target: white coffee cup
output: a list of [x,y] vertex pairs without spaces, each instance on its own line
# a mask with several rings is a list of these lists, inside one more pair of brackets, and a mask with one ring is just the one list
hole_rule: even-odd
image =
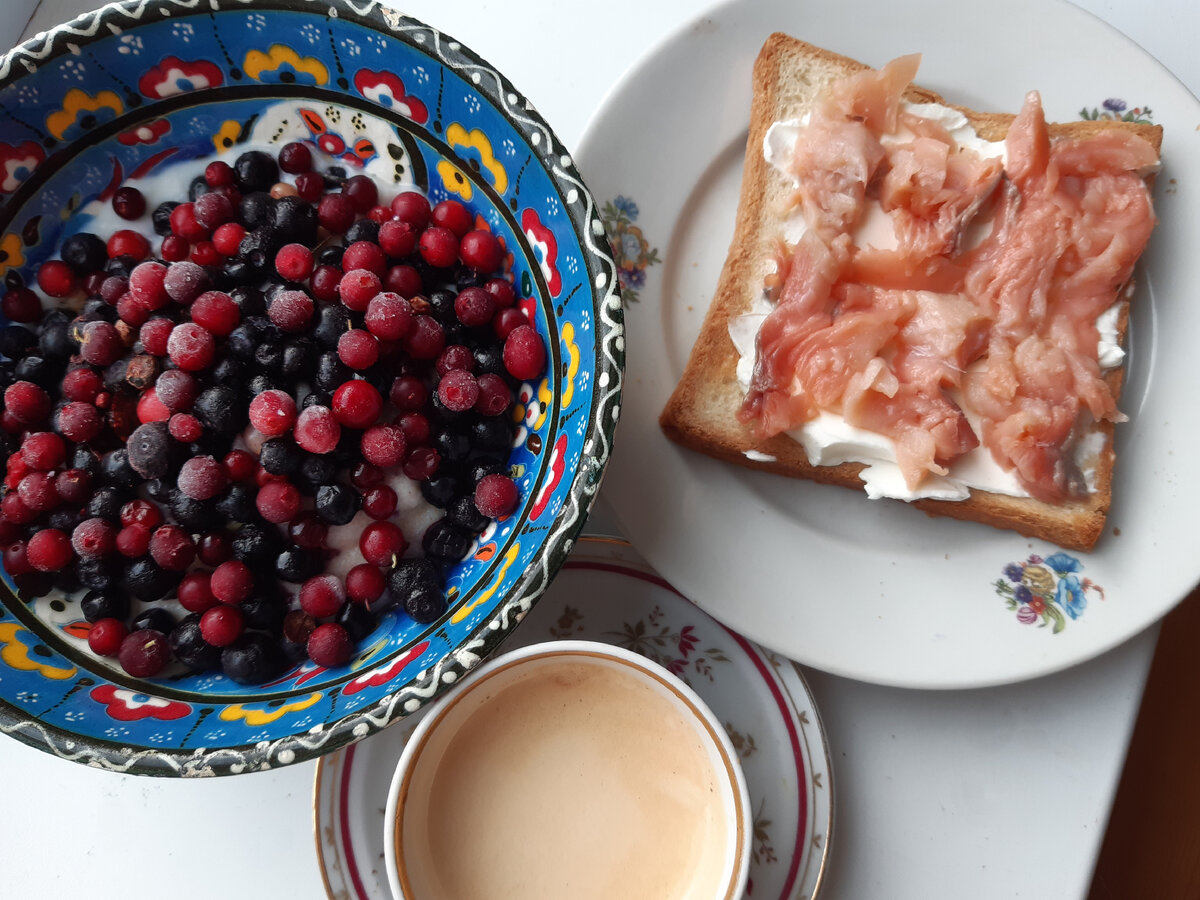
[[484,664],[428,710],[405,747],[395,771],[385,810],[385,861],[393,896],[404,900],[740,900],[747,881],[753,820],[742,768],[724,729],[701,699],[675,675],[634,652],[592,641],[557,641],[516,649]]

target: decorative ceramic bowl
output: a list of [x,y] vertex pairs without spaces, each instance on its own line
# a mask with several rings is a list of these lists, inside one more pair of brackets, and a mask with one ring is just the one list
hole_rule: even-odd
[[600,216],[564,147],[528,103],[498,71],[449,37],[374,2],[279,0],[141,0],[106,7],[33,39],[0,59],[0,273],[8,285],[25,281],[53,251],[69,214],[120,184],[243,144],[279,144],[300,138],[387,183],[418,185],[434,200],[460,198],[503,242],[518,295],[548,347],[547,378],[521,386],[519,439],[511,454],[523,500],[518,513],[488,528],[448,576],[449,609],[433,626],[417,625],[401,612],[386,613],[346,667],[325,670],[309,662],[264,685],[245,687],[213,672],[139,681],[88,652],[78,603],[55,595],[24,603],[6,576],[0,611],[0,731],[64,758],[123,772],[195,776],[265,769],[317,756],[374,732],[426,703],[486,657],[544,591],[572,545],[598,488],[617,418],[623,356],[622,315],[614,268]]

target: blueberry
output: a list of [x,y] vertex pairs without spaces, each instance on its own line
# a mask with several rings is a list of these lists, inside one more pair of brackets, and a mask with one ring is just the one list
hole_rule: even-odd
[[476,448],[484,450],[507,450],[511,445],[513,437],[513,431],[507,417],[500,415],[495,416],[482,416],[472,423],[469,430],[470,441]]
[[322,569],[322,560],[318,554],[298,547],[289,547],[278,554],[275,560],[274,566],[276,574],[281,580],[292,583],[300,583],[320,573]]
[[138,426],[128,438],[125,453],[128,464],[135,473],[146,479],[162,478],[171,470],[172,441],[166,422],[149,422]]
[[103,269],[108,260],[108,256],[105,241],[93,233],[80,232],[65,239],[62,243],[60,253],[61,259],[79,274],[86,274]]
[[246,361],[253,360],[259,344],[258,332],[253,326],[243,322],[236,327],[229,335],[226,342],[226,348],[231,357]]
[[367,218],[362,218],[353,223],[343,236],[347,245],[360,241],[369,241],[377,244],[380,227],[379,223]]
[[330,407],[332,403],[332,394],[320,391],[310,391],[304,398],[301,404],[301,408],[307,408],[314,405]]
[[437,567],[428,559],[411,557],[402,559],[388,574],[387,579],[388,589],[398,603],[403,604],[404,598],[416,588],[422,586],[429,586],[440,592],[442,588],[442,581]]
[[266,314],[265,298],[263,292],[252,286],[246,285],[239,285],[230,291],[230,297],[238,307],[244,319],[254,316],[261,316]]
[[168,635],[174,628],[176,624],[174,616],[166,610],[160,607],[152,607],[142,610],[132,621],[131,630],[152,629]]
[[335,622],[343,626],[347,631],[351,639],[357,643],[366,638],[374,629],[376,624],[374,617],[367,605],[347,600],[341,607],[335,617]]
[[54,587],[66,594],[70,594],[82,589],[83,585],[79,580],[75,566],[68,565],[50,574],[53,580]]
[[130,489],[135,487],[141,482],[142,478],[132,466],[125,449],[118,449],[106,453],[101,460],[101,478],[105,483],[119,488]]
[[421,482],[421,494],[430,504],[443,509],[449,506],[458,492],[459,486],[458,479],[449,474],[438,473],[434,476]]
[[316,493],[315,504],[316,513],[324,522],[334,525],[345,525],[351,521],[361,506],[361,496],[357,491],[347,485],[334,484],[321,486]]
[[499,343],[486,343],[474,349],[473,353],[475,361],[475,374],[478,376],[486,373],[499,375],[507,381],[511,378],[504,364],[503,357],[503,345]]
[[81,612],[85,620],[90,623],[105,618],[115,618],[123,620],[127,617],[129,610],[129,600],[127,596],[119,591],[107,590],[90,590],[80,601]]
[[205,194],[209,193],[212,189],[202,173],[192,179],[189,185],[187,194],[189,201],[194,201]]
[[[112,589],[119,577],[113,559],[107,558],[76,559],[74,566],[76,579],[82,587],[92,590],[100,590],[104,591]],[[58,527],[52,523],[52,527]]]
[[209,531],[223,525],[223,518],[212,500],[195,500],[176,490],[169,495],[168,505],[172,515],[181,526],[193,532]]
[[200,615],[195,612],[182,619],[168,634],[168,642],[175,657],[183,664],[196,671],[205,671],[217,667],[220,662],[220,650],[207,643],[203,638],[199,627]]
[[102,376],[105,389],[112,393],[133,393],[128,381],[130,361],[129,357],[122,357],[105,368]]
[[24,600],[28,600],[48,595],[55,587],[55,580],[53,574],[36,571],[31,571],[14,577],[13,580],[19,596]]
[[260,371],[271,374],[280,374],[282,370],[284,348],[278,343],[270,343],[259,343],[254,352],[254,364]]
[[476,485],[485,476],[493,474],[508,474],[510,468],[506,460],[502,460],[485,454],[472,454],[466,464],[463,475],[467,483],[472,486]]
[[429,295],[428,299],[433,311],[434,317],[444,325],[457,321],[457,317],[454,306],[456,297],[455,293],[447,290],[434,290]]
[[251,150],[240,155],[233,164],[237,188],[244,194],[260,191],[268,191],[279,179],[279,171],[277,161],[271,154],[257,150]]
[[280,369],[281,373],[286,379],[298,380],[311,370],[315,362],[317,353],[314,343],[309,338],[293,338],[284,343]]
[[461,560],[469,549],[473,538],[471,534],[455,526],[449,517],[444,517],[430,525],[426,530],[422,539],[422,546],[427,556],[435,560],[441,560],[452,563]]
[[316,263],[319,265],[331,265],[337,267],[341,266],[343,257],[345,250],[345,246],[340,244],[331,244],[320,250],[316,257]]
[[432,440],[432,446],[437,449],[444,463],[457,464],[466,460],[472,448],[468,436],[455,430],[441,429],[434,433]]
[[80,312],[80,318],[90,321],[100,320],[115,323],[119,320],[119,314],[115,307],[98,297],[94,297],[86,301]]
[[280,629],[287,610],[286,606],[279,598],[266,596],[254,596],[242,602],[240,606],[244,616],[247,627],[277,634]]
[[475,505],[473,496],[467,495],[455,499],[451,504],[448,510],[448,517],[454,526],[464,531],[477,534],[487,527],[489,519],[480,513]]
[[328,351],[321,354],[318,358],[316,371],[313,380],[314,385],[320,390],[331,392],[351,378],[351,371],[340,359],[336,352]]
[[20,325],[11,324],[5,326],[0,332],[0,354],[14,360],[22,358],[38,344],[38,337],[33,331]]
[[277,530],[270,526],[271,530],[255,523],[249,523],[243,525],[232,537],[232,548],[235,557],[253,567],[273,562],[281,547],[281,538]]
[[98,517],[117,524],[120,519],[120,511],[127,498],[126,490],[113,486],[104,486],[95,491],[85,507],[85,512],[88,517]]
[[171,212],[181,204],[176,201],[167,201],[158,205],[154,210],[151,217],[153,228],[156,234],[166,237],[172,233],[170,222]]
[[340,166],[329,166],[323,174],[325,186],[328,188],[340,187],[345,181],[347,177],[347,172],[345,168]]
[[227,289],[234,289],[255,277],[256,269],[243,259],[233,258],[224,261],[221,266],[219,282]]
[[276,437],[263,442],[260,449],[260,463],[267,472],[274,475],[291,475],[299,469],[304,457],[304,452],[291,437]]
[[120,580],[120,585],[132,598],[148,602],[160,599],[172,589],[181,577],[181,573],[176,573],[160,568],[148,555],[131,562]]
[[275,201],[269,194],[261,191],[245,193],[239,202],[238,214],[242,224],[250,230],[269,224],[273,221],[273,209]]
[[19,360],[14,369],[14,380],[22,380],[30,382],[51,391],[61,382],[63,371],[61,360],[53,360],[32,353]]
[[336,350],[340,337],[352,327],[348,310],[340,302],[321,306],[316,324],[312,332],[312,337],[322,350],[331,351]]
[[405,612],[416,622],[420,624],[431,624],[439,619],[444,613],[446,609],[446,598],[440,589],[423,586],[415,589],[405,597],[402,603]]
[[72,317],[61,309],[55,309],[45,315],[38,328],[38,344],[40,355],[46,358],[64,360],[68,359],[73,351],[68,335],[68,327]]
[[295,196],[286,196],[278,199],[273,210],[273,222],[284,242],[297,242],[312,246],[317,240],[319,223],[316,207]]
[[246,485],[234,484],[216,501],[216,510],[228,520],[242,523],[255,521],[258,517],[255,502],[255,491]]
[[160,503],[168,503],[174,489],[170,481],[163,479],[153,479],[145,483],[143,490],[148,498]]
[[193,411],[203,425],[220,434],[233,435],[243,430],[248,422],[248,407],[245,401],[239,402],[239,392],[234,386],[220,384],[208,388],[199,394],[195,402]]
[[239,245],[238,256],[257,273],[263,273],[272,268],[276,254],[284,242],[279,233],[272,225],[262,225],[248,232],[242,239]]
[[259,684],[269,680],[282,670],[284,662],[274,641],[265,635],[253,632],[245,634],[234,643],[223,649],[220,657],[221,667],[225,675],[235,682],[241,684]]
[[127,254],[109,259],[104,268],[105,273],[127,279],[133,270],[141,261],[130,255]]
[[247,384],[246,396],[251,399],[259,394],[269,390],[276,389],[286,390],[287,387],[281,375],[275,375],[259,372],[250,378]]
[[213,369],[210,376],[214,383],[243,383],[247,375],[247,365],[245,361],[229,356],[219,361]]
[[306,487],[312,488],[307,492],[315,494],[320,486],[333,484],[337,476],[339,469],[338,462],[329,455],[307,454],[303,460],[299,468],[297,483],[302,490]]

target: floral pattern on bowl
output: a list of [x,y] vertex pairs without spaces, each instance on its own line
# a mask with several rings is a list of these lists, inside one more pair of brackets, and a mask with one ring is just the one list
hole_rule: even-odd
[[522,307],[543,336],[549,357],[546,377],[522,390],[539,403],[510,458],[525,500],[519,513],[494,525],[448,576],[449,611],[434,625],[419,626],[400,613],[387,614],[347,666],[327,671],[308,662],[269,684],[244,688],[213,672],[139,682],[85,651],[86,628],[76,604],[51,597],[26,605],[6,577],[0,607],[0,730],[59,756],[104,768],[162,775],[228,774],[290,763],[336,749],[418,709],[487,656],[523,618],[566,556],[593,500],[610,449],[618,408],[624,353],[622,311],[616,272],[599,212],[563,146],[503,75],[454,40],[377,2],[258,0],[251,6],[232,0],[115,3],[41,35],[0,59],[0,274],[8,287],[25,282],[67,233],[86,224],[70,214],[125,182],[242,145],[308,140],[352,168],[393,184],[423,187],[434,202],[452,196],[468,199],[480,226],[494,231],[506,246],[506,267],[521,289]]

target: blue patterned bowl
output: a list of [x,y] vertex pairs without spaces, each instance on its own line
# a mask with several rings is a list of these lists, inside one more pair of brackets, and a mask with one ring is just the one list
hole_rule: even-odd
[[544,591],[572,545],[599,486],[617,418],[623,358],[622,316],[616,273],[597,208],[556,136],[501,73],[443,34],[374,2],[282,0],[139,0],[103,8],[35,38],[0,58],[0,274],[11,286],[52,254],[70,213],[119,184],[242,144],[310,140],[351,167],[397,183],[416,183],[435,200],[458,197],[504,242],[516,286],[549,351],[548,378],[522,386],[518,445],[511,452],[524,502],[518,513],[486,531],[448,577],[449,610],[434,626],[417,625],[401,613],[387,613],[348,666],[330,670],[303,664],[272,683],[245,688],[216,673],[136,680],[87,652],[79,603],[61,596],[22,602],[7,577],[0,606],[0,731],[64,758],[112,770],[159,775],[203,776],[265,769],[311,758],[362,738],[420,707],[486,657]]

